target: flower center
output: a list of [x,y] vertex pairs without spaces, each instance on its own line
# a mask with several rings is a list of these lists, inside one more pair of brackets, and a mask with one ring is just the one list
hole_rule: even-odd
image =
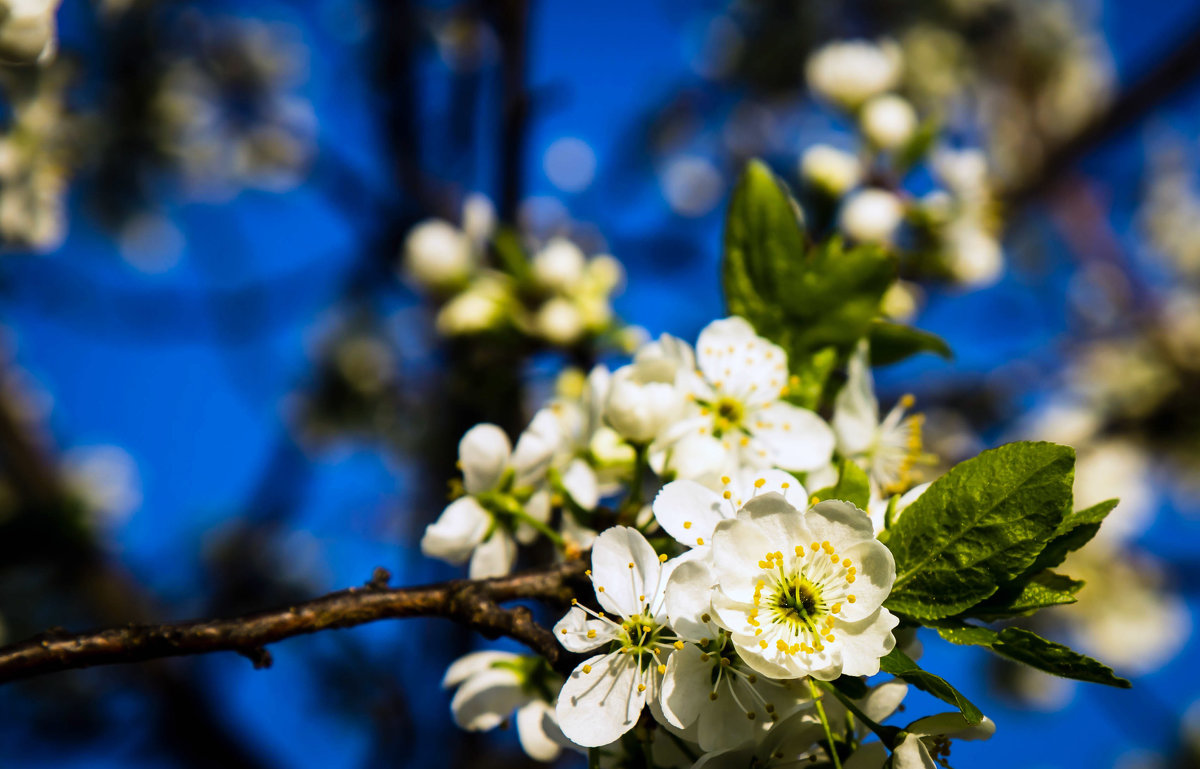
[[[832,545],[827,542],[812,542],[809,548],[794,546],[795,556],[785,558],[781,551],[767,552],[758,565],[764,572],[756,583],[751,607],[747,614],[747,624],[763,650],[772,648],[768,638],[775,637],[775,649],[788,655],[800,653],[810,654],[823,652],[824,644],[836,641],[834,629],[843,601],[855,603],[857,599],[849,590],[856,578],[857,569],[850,559],[839,556]],[[770,633],[758,617],[763,612],[770,623],[781,630]]]
[[714,405],[714,434],[719,437],[724,431],[739,427],[745,415],[745,408],[741,402],[726,396],[719,399]]
[[777,585],[776,591],[770,602],[776,622],[785,622],[797,629],[802,626],[809,629],[813,628],[820,616],[826,614],[826,607],[821,598],[821,592],[819,588],[806,579],[803,573],[786,575]]

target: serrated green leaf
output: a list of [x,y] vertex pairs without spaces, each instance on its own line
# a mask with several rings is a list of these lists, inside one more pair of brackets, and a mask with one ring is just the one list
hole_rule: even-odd
[[876,319],[871,325],[869,334],[872,363],[877,366],[888,365],[922,352],[930,352],[949,360],[954,357],[951,348],[940,336],[915,328]]
[[1059,527],[1071,504],[1074,450],[1057,444],[1024,442],[1005,445],[959,464],[932,484],[890,528],[887,544],[896,559],[897,576],[891,594],[885,604],[889,609],[920,619],[937,619],[957,614],[988,598],[1027,569]]
[[994,595],[966,612],[971,616],[986,620],[993,620],[1025,615],[1040,609],[1058,605],[1076,603],[1075,594],[1084,586],[1083,582],[1044,569],[1027,581],[1020,582],[1014,587],[1006,586]]
[[879,315],[879,305],[883,295],[895,280],[896,268],[894,259],[877,246],[861,245],[847,250],[840,239],[834,238],[810,250],[800,269],[785,275],[782,284],[786,297],[784,321],[793,331],[792,349],[808,350],[830,345],[848,348],[868,333],[872,321]]
[[1055,536],[1044,549],[1031,567],[1039,571],[1043,569],[1053,568],[1061,564],[1069,552],[1075,551],[1087,544],[1099,530],[1103,520],[1118,504],[1118,499],[1110,499],[1083,510],[1068,513],[1056,531]]
[[849,501],[861,510],[866,510],[870,500],[870,491],[868,475],[857,465],[848,459],[843,459],[840,464],[838,481],[835,485],[823,488],[811,494],[821,500],[833,499]]
[[891,674],[952,705],[960,711],[968,723],[973,725],[981,722],[983,718],[981,711],[955,688],[943,679],[922,669],[910,658],[898,649],[894,649],[888,654],[880,659],[881,671]]
[[727,215],[724,239],[723,283],[728,312],[747,318],[764,336],[780,326],[782,300],[779,277],[803,259],[806,247],[795,204],[767,166],[754,159],[747,166],[733,193]]
[[1131,688],[1132,684],[1126,679],[1116,676],[1112,669],[1096,660],[1076,652],[1064,645],[1047,640],[1028,630],[1021,628],[1009,627],[999,631],[972,625],[948,623],[937,627],[939,634],[948,641],[962,645],[978,645],[989,649],[999,655],[1061,677],[1123,688]]

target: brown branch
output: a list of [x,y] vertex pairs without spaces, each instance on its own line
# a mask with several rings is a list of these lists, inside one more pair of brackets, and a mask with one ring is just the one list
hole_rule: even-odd
[[0,649],[0,684],[55,672],[99,665],[124,664],[168,657],[233,651],[249,658],[257,668],[270,666],[271,658],[266,645],[299,635],[360,625],[381,620],[425,616],[447,618],[473,628],[488,638],[506,636],[524,643],[555,666],[567,656],[550,631],[535,622],[528,607],[503,608],[500,603],[531,598],[566,605],[573,595],[572,584],[581,578],[586,565],[581,559],[559,565],[490,580],[458,580],[419,587],[387,588],[387,573],[380,569],[365,587],[351,588],[288,607],[223,619],[209,619],[157,625],[135,625],[76,634],[52,631]]

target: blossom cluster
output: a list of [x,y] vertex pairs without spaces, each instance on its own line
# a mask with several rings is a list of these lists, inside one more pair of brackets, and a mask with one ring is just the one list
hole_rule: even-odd
[[[736,316],[707,325],[694,346],[667,334],[642,346],[629,364],[611,371],[601,365],[538,412],[514,444],[497,425],[476,425],[459,445],[460,493],[426,531],[420,546],[427,555],[468,566],[471,578],[499,576],[512,570],[520,546],[545,535],[569,558],[590,548],[593,595],[580,595],[552,630],[564,649],[583,658],[564,679],[538,658],[481,651],[454,663],[444,684],[458,687],[452,706],[460,726],[487,730],[507,721],[514,709],[521,743],[533,758],[551,760],[562,747],[589,750],[604,766],[617,766],[646,749],[660,766],[773,766],[838,750],[860,767],[882,766],[889,752],[854,730],[833,747],[828,724],[847,724],[847,706],[823,687],[840,678],[876,675],[882,658],[896,647],[898,618],[883,606],[897,574],[893,555],[877,536],[924,487],[914,487],[922,460],[919,417],[907,414],[908,396],[880,419],[865,342],[854,351],[830,421],[792,402],[787,353]],[[911,724],[892,748],[894,767],[923,766],[949,749],[948,735],[988,736],[991,722],[972,727],[957,713]],[[855,463],[871,488],[868,511],[848,501],[809,494],[837,481],[841,462]],[[878,685],[850,704],[875,722],[893,713],[907,686],[895,681]]]
[[[576,242],[557,234],[536,245],[528,257],[518,242],[498,244],[494,209],[488,198],[475,194],[464,200],[460,226],[436,217],[420,223],[410,231],[403,248],[403,270],[412,283],[438,301],[437,330],[445,336],[462,337],[511,331],[559,348],[618,332],[609,298],[625,279],[621,263],[605,253],[587,256]],[[498,255],[489,252],[489,245],[504,252]]]
[[[838,229],[855,241],[880,244],[934,262],[921,270],[942,274],[963,285],[978,287],[997,281],[1004,265],[1001,249],[997,239],[991,177],[986,157],[979,149],[933,146],[938,137],[934,115],[920,116],[913,102],[904,96],[905,54],[894,40],[833,42],[813,53],[806,64],[806,78],[810,89],[817,97],[854,117],[862,142],[857,154],[826,144],[815,144],[802,152],[799,170],[818,211],[836,205]],[[928,165],[939,186],[917,198],[908,193],[900,182],[928,154]],[[892,302],[901,316],[911,301],[895,295]],[[912,290],[900,283],[896,291]]]

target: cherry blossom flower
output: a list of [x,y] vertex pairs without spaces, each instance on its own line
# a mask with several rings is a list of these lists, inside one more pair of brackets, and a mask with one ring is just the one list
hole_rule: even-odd
[[611,743],[635,725],[646,703],[656,703],[668,658],[678,638],[669,630],[664,602],[668,577],[678,562],[664,563],[666,556],[659,556],[638,530],[627,527],[614,527],[600,534],[593,549],[591,577],[602,612],[594,612],[575,601],[572,609],[556,624],[553,632],[566,649],[581,654],[607,645],[610,651],[592,656],[576,667],[562,688],[556,710],[559,723],[566,736],[583,747],[598,747]]
[[827,681],[842,675],[872,675],[879,671],[879,659],[896,645],[892,632],[899,620],[880,605],[890,592],[896,574],[891,552],[874,538],[870,517],[850,503],[836,500],[821,502],[804,513],[777,493],[767,493],[750,500],[733,520],[719,522],[713,537],[712,560],[716,587],[712,600],[716,621],[732,633],[733,642],[749,667],[772,678],[796,678],[807,675]]
[[473,580],[503,575],[510,571],[515,558],[517,541],[528,543],[536,537],[536,525],[545,523],[550,513],[549,491],[544,488],[545,473],[553,452],[553,443],[546,436],[554,432],[548,415],[538,420],[521,436],[514,451],[504,431],[492,424],[477,425],[465,434],[459,444],[459,460],[466,494],[452,502],[435,522],[427,527],[420,544],[424,554],[458,565],[470,558],[469,575]]
[[778,470],[764,470],[748,468],[729,476],[721,477],[721,491],[713,490],[695,481],[684,479],[668,483],[659,492],[652,505],[654,516],[664,530],[687,548],[703,547],[711,543],[713,532],[720,521],[734,518],[743,504],[761,492],[774,491],[804,507],[808,496],[802,484],[791,474]]

